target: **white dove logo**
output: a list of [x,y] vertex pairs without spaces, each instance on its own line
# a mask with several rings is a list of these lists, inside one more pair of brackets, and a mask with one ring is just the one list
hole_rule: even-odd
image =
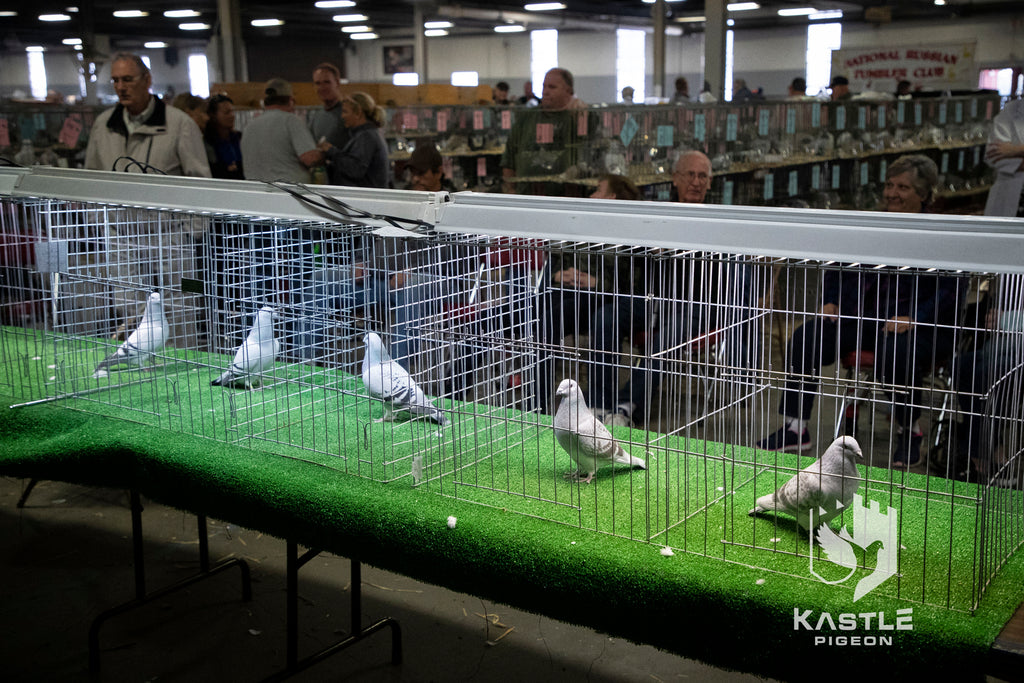
[[[876,542],[880,542],[875,569],[871,574],[861,579],[856,585],[853,600],[855,602],[879,586],[890,577],[896,575],[898,564],[898,510],[889,506],[886,513],[882,513],[878,501],[869,501],[869,507],[864,506],[862,496],[855,493],[852,510],[853,516],[853,536],[848,533],[846,527],[842,528],[838,535],[825,523],[817,527],[817,539],[825,553],[828,561],[850,569],[849,573],[840,580],[828,581],[815,571],[813,552],[810,559],[810,572],[826,584],[834,585],[846,582],[855,572],[858,565],[852,545],[856,545],[866,551]],[[809,539],[813,546],[813,524],[809,533]]]

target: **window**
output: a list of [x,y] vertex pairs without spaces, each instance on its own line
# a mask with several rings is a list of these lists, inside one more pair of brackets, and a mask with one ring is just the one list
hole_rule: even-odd
[[531,77],[535,93],[541,93],[544,77],[548,70],[558,66],[558,31],[554,29],[546,29],[544,30],[536,30],[531,32]]
[[188,60],[188,68],[190,87],[190,92],[194,95],[201,97],[208,97],[210,92],[209,85],[209,76],[207,59],[205,54],[190,54]]
[[645,98],[645,78],[646,70],[645,31],[633,29],[617,29],[616,34],[617,41],[616,80],[617,100],[621,101],[621,92],[623,88],[629,86],[634,88],[633,102],[642,103]]
[[1004,98],[1015,94],[1021,94],[1022,90],[1022,81],[1024,81],[1024,74],[1020,74],[1019,71],[1012,68],[1009,67],[1000,69],[984,69],[979,72],[979,88],[998,91]]
[[463,86],[474,87],[479,85],[479,75],[477,71],[456,71],[451,73],[450,83],[454,86]]
[[731,101],[733,96],[734,66],[734,31],[728,30],[726,34],[725,65],[725,80],[723,94],[725,101]]
[[807,66],[806,77],[808,92],[812,94],[816,94],[829,87],[831,76],[831,51],[841,48],[841,23],[828,23],[824,24],[808,24],[806,62]]
[[43,47],[32,46],[25,49],[27,53],[30,86],[31,94],[34,99],[43,100],[46,98],[47,90],[47,80],[44,62]]

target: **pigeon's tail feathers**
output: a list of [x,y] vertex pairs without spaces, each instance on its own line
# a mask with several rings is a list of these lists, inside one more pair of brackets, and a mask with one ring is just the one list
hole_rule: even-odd
[[765,512],[775,510],[777,506],[776,494],[774,493],[767,494],[757,499],[754,509],[749,514],[754,514],[758,512]]
[[641,469],[646,469],[646,464],[644,460],[638,457],[631,455],[624,450],[620,444],[616,443],[616,450],[611,459],[616,463],[628,465],[631,467]]

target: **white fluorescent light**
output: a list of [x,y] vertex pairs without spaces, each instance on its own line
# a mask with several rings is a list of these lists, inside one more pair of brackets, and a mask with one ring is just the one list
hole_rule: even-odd
[[683,35],[683,29],[679,27],[675,26],[667,26],[665,29],[665,34],[669,36],[679,36]]
[[779,9],[776,13],[780,16],[805,16],[817,13],[819,11],[815,8],[809,7],[805,7],[801,8],[789,8]]
[[42,14],[44,15],[39,15],[38,20],[46,22],[53,22],[68,21],[72,18],[66,14]]
[[942,6],[946,5],[946,1],[944,0],[934,0],[934,4],[937,6]]
[[449,34],[447,30],[443,29],[429,29],[424,31],[424,36],[429,37],[435,37],[446,36]]
[[735,20],[730,18],[731,19],[727,19],[726,24],[731,27],[735,25]]
[[75,13],[79,12],[79,8],[76,6],[68,6],[70,7],[66,7],[64,11],[67,12],[71,13]]
[[479,85],[479,74],[475,71],[455,71],[451,73],[451,85],[456,86],[469,86],[474,87]]
[[315,3],[315,7],[323,9],[345,8],[354,7],[356,3],[352,0],[321,0]]
[[201,13],[195,10],[189,9],[183,9],[179,10],[169,10],[163,12],[163,16],[167,18],[187,18],[198,17]]
[[527,11],[546,11],[561,10],[566,8],[566,4],[559,2],[546,2],[542,3],[532,3],[524,5],[524,9]]
[[841,19],[843,16],[843,10],[827,10],[808,15],[809,20]]
[[350,34],[351,39],[356,40],[370,40],[378,38],[378,34],[370,32],[368,33],[362,33]]
[[167,43],[163,41],[152,41],[144,43],[144,47],[150,49],[158,49],[167,47]]
[[398,86],[415,86],[419,85],[419,74],[414,72],[410,73],[397,73],[393,74],[393,85]]
[[139,10],[119,10],[113,12],[113,16],[119,18],[139,18],[148,16],[150,12]]
[[336,15],[332,17],[333,21],[342,23],[349,22],[359,22],[368,20],[369,16],[362,14],[346,14],[342,15]]
[[33,46],[26,46],[25,49],[26,52],[44,52],[45,48],[42,46],[35,45]]
[[19,14],[15,11],[7,10],[2,10],[4,11],[0,11],[0,17],[11,17],[16,16]]
[[264,19],[254,19],[250,22],[252,26],[257,27],[262,27],[279,26],[285,23],[283,20],[274,18],[268,18]]
[[524,26],[518,25],[500,25],[493,28],[494,31],[500,33],[510,33],[523,32],[526,30]]
[[698,23],[707,21],[705,16],[687,16],[685,17],[680,17],[676,19],[676,23]]
[[203,30],[211,28],[209,24],[198,22],[192,23],[185,23],[179,24],[179,29],[187,31]]
[[345,33],[363,33],[372,32],[372,27],[365,25],[357,25],[355,26],[345,26],[341,28],[341,31]]
[[444,29],[451,28],[454,26],[453,22],[447,21],[429,21],[424,23],[424,29]]
[[739,11],[755,10],[760,8],[760,5],[756,2],[740,2],[736,3],[731,3],[727,4],[727,10],[732,12]]
[[71,46],[76,45],[82,44],[82,40],[79,38],[66,38],[62,40],[62,44]]
[[[646,4],[654,4],[656,0],[641,0]],[[684,1],[682,0],[665,0],[666,3],[674,3]]]

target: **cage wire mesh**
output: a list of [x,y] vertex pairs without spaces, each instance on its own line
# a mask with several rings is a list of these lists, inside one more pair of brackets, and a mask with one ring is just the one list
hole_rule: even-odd
[[[310,460],[353,474],[718,559],[836,583],[881,577],[879,591],[902,599],[969,611],[1022,540],[1021,482],[1024,284],[1020,275],[751,256],[718,251],[631,246],[597,241],[495,237],[470,232],[384,229],[362,224],[136,209],[81,202],[11,199],[3,201],[3,386],[17,397],[45,396],[69,406]],[[863,456],[841,485],[857,493],[829,528],[850,550],[839,563],[819,529],[803,529],[787,514],[749,514],[759,498],[777,489],[844,435],[857,438]],[[587,485],[571,476],[578,466],[558,444],[553,428],[563,380],[575,381],[589,410],[639,464],[605,464]],[[367,334],[374,333],[444,418],[382,421],[383,409],[362,384]],[[139,362],[113,365],[103,377],[96,370],[144,322],[155,291],[165,306],[168,341]],[[260,310],[272,309],[273,362],[222,386],[212,386],[259,327]],[[889,525],[882,552],[864,534],[868,519]],[[53,361],[52,375],[27,362],[36,356]]]

